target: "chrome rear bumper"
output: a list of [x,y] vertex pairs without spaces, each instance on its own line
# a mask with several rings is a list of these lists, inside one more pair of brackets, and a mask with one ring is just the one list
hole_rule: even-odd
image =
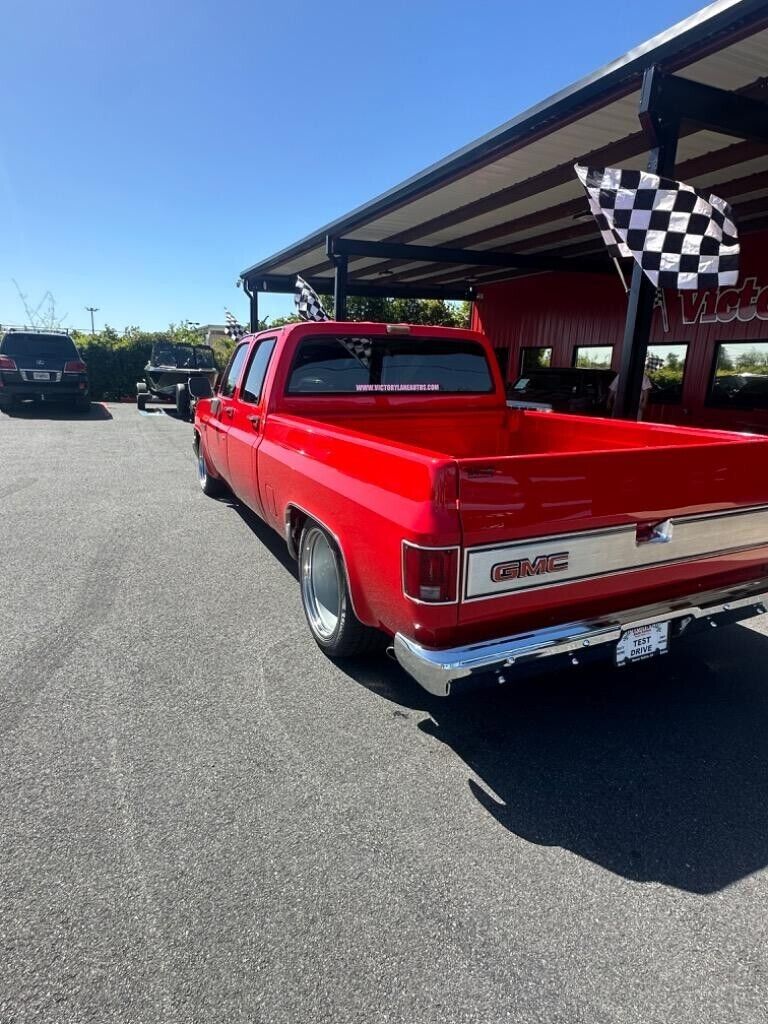
[[496,674],[499,683],[514,677],[514,667],[557,655],[569,655],[573,664],[578,664],[579,652],[586,653],[598,646],[616,644],[626,629],[666,621],[676,623],[678,635],[699,619],[715,624],[718,616],[733,621],[764,613],[768,599],[768,579],[627,610],[592,620],[580,621],[460,647],[439,650],[424,647],[399,632],[394,637],[394,654],[400,665],[428,691],[438,696],[449,696],[454,681]]

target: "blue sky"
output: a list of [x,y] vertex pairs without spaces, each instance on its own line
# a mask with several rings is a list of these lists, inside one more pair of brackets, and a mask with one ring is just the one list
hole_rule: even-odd
[[[233,284],[242,269],[367,200],[688,15],[702,5],[694,0],[655,0],[609,7],[621,16],[588,17],[595,7],[563,0],[531,4],[516,0],[402,0],[280,4],[233,0],[117,4],[79,0],[5,0],[0,81],[0,323],[22,322],[24,315],[12,278],[35,303],[48,288],[71,327],[87,325],[86,305],[98,305],[97,324],[162,328],[170,321],[221,322],[225,304],[245,321],[248,304]],[[261,310],[273,315],[290,309],[290,297],[264,297]]]

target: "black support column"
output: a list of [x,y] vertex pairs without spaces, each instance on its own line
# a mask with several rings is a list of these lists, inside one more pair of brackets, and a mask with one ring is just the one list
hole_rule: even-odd
[[347,319],[347,291],[348,269],[348,257],[345,255],[338,255],[334,254],[333,259],[335,268],[334,281],[334,320],[339,321],[343,321]]
[[[614,417],[636,420],[639,413],[648,344],[651,332],[655,293],[655,288],[638,264],[634,262],[621,355],[621,363],[614,407]],[[640,101],[640,121],[653,146],[649,154],[647,171],[665,177],[672,177],[674,172],[680,120],[675,116],[662,116],[655,112],[662,80],[657,67],[652,67],[645,72]]]
[[241,279],[243,289],[249,300],[249,329],[253,334],[259,330],[258,306],[258,293],[255,285],[251,286],[250,282],[246,281],[245,279]]
[[251,332],[257,332],[259,329],[258,302],[258,292],[254,290],[253,292],[249,292],[250,314],[250,328]]

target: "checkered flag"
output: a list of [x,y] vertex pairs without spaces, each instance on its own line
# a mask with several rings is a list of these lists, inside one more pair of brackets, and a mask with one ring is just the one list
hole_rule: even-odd
[[299,317],[306,321],[327,321],[331,319],[323,308],[320,298],[311,286],[301,277],[297,275],[295,289],[294,300]]
[[634,257],[655,287],[700,290],[735,284],[738,279],[740,249],[737,230],[730,205],[713,194],[706,197],[685,183],[659,177],[647,172],[613,168],[599,169],[588,168],[577,164],[575,170],[587,194],[589,205],[611,256]]
[[247,328],[240,324],[232,313],[227,309],[225,309],[226,333],[234,342],[239,342],[248,332]]
[[337,339],[349,353],[360,362],[363,367],[370,369],[373,346],[372,339],[367,337],[346,336],[341,336]]

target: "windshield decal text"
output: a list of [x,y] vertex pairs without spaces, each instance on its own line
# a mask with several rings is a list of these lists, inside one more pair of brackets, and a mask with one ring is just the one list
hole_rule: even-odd
[[403,392],[440,391],[440,385],[436,383],[430,384],[356,384],[356,392]]

